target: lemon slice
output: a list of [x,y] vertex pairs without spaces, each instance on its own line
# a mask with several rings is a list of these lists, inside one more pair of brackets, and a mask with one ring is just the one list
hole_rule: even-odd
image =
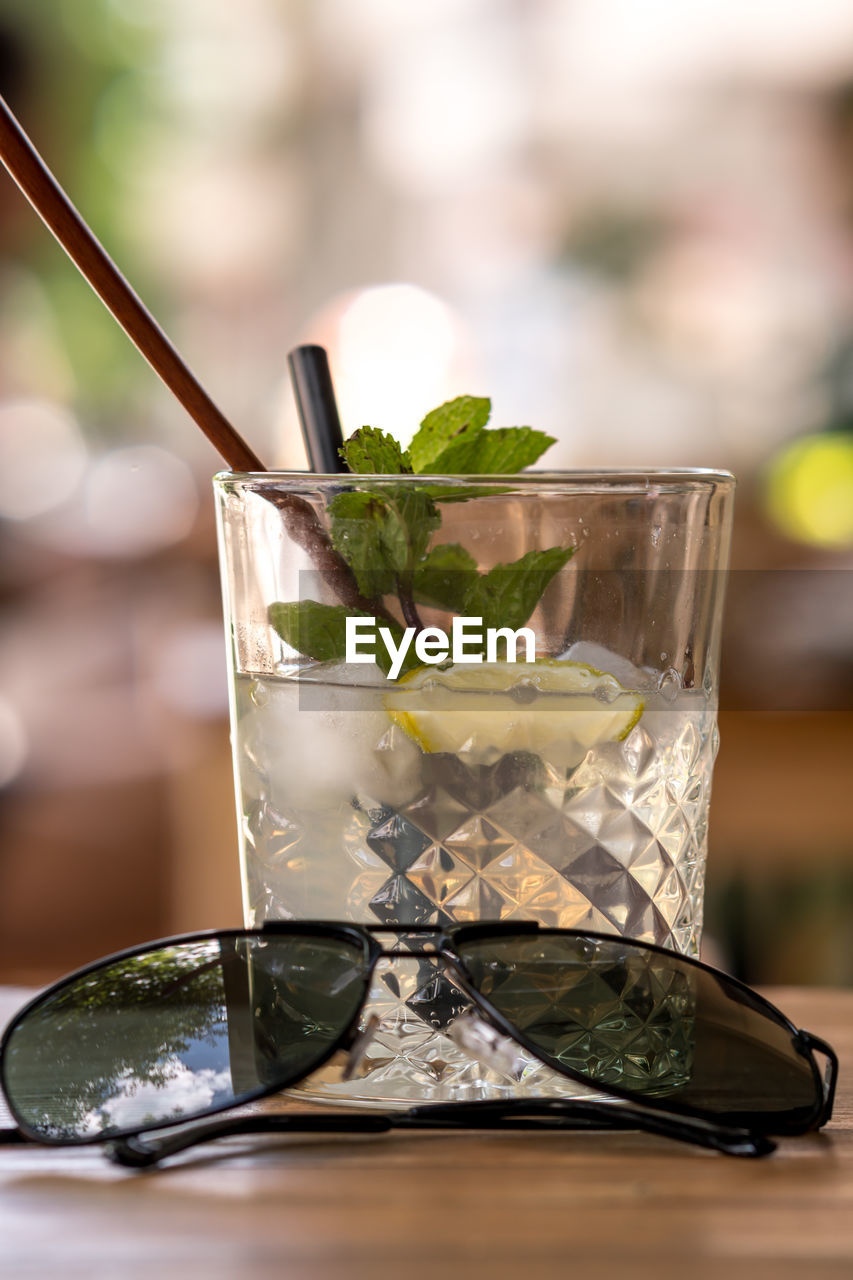
[[490,763],[513,751],[533,752],[549,763],[563,767],[578,763],[592,747],[604,742],[624,739],[638,721],[645,705],[638,694],[626,691],[614,676],[578,662],[542,659],[534,663],[505,663],[459,664],[441,669],[423,666],[408,672],[384,698],[384,706],[391,720],[426,752],[449,752],[466,758],[470,763]]

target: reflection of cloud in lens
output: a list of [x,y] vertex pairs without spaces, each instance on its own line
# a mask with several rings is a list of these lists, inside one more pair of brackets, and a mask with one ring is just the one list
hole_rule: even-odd
[[197,1115],[207,1109],[215,1100],[225,1101],[234,1094],[229,1070],[215,1071],[207,1067],[193,1071],[173,1055],[159,1064],[158,1071],[166,1077],[161,1083],[140,1079],[128,1072],[117,1081],[118,1091],[95,1112],[89,1113],[80,1126],[81,1132],[96,1133],[107,1127],[127,1128],[148,1119],[164,1121],[182,1115]]

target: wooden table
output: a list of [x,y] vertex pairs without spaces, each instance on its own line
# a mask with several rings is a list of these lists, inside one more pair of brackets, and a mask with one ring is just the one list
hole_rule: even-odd
[[[537,1277],[595,1277],[748,1280],[853,1276],[853,992],[789,990],[768,993],[795,1021],[833,1042],[842,1062],[835,1118],[822,1134],[783,1141],[777,1154],[763,1160],[738,1160],[634,1133],[522,1134],[394,1134],[365,1137],[293,1137],[231,1139],[178,1157],[156,1172],[136,1173],[116,1168],[94,1149],[0,1148],[0,1276],[65,1280],[138,1277],[349,1278],[532,1280]],[[0,1012],[10,1013],[16,995],[0,990]]]

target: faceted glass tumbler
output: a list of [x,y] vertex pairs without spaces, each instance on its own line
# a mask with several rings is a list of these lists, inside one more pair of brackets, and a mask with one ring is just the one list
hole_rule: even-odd
[[[330,919],[387,925],[400,957],[381,964],[366,1015],[380,1019],[356,1079],[343,1084],[331,1067],[302,1087],[313,1097],[385,1105],[566,1092],[566,1082],[532,1060],[512,1076],[473,1058],[453,1041],[453,1022],[467,1005],[464,996],[432,961],[407,955],[405,926],[486,920],[536,920],[544,925],[617,933],[696,955],[700,940],[712,767],[718,744],[716,724],[720,630],[735,481],[726,472],[531,473],[511,478],[222,473],[215,480],[230,677],[232,736],[245,919]],[[370,570],[391,553],[376,542],[373,561],[363,553],[379,510],[386,538],[390,511],[400,512],[414,563],[394,580]],[[411,629],[407,663],[391,679],[387,665]],[[356,641],[341,650],[345,617],[362,619]],[[366,601],[365,582],[385,589]]]

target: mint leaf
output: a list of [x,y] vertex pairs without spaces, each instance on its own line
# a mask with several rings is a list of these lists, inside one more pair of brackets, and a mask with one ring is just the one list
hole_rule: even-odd
[[387,510],[382,498],[373,493],[364,491],[351,491],[337,494],[328,505],[327,509],[330,519],[330,538],[335,549],[353,570],[360,593],[369,599],[386,594],[394,588],[394,572],[386,557],[385,541]]
[[363,474],[404,474],[411,473],[412,469],[399,444],[393,437],[376,428],[364,426],[347,439],[339,451],[351,472]]
[[424,489],[405,486],[395,486],[391,495],[395,512],[402,527],[405,531],[408,553],[405,563],[400,566],[401,571],[413,571],[423,556],[433,532],[441,526],[441,516],[430,495]]
[[412,594],[416,601],[452,612],[462,612],[466,595],[478,576],[476,561],[462,545],[458,544],[443,544],[433,547],[414,572]]
[[514,474],[533,464],[551,444],[555,443],[555,438],[527,426],[483,430],[458,437],[448,444],[434,460],[432,466],[437,474]]
[[476,435],[483,429],[490,416],[492,402],[487,398],[462,396],[444,404],[426,415],[410,444],[408,454],[413,472],[423,473],[435,470],[436,460],[451,441],[463,436]]
[[464,613],[468,616],[482,617],[484,627],[506,627],[516,630],[527,622],[552,578],[562,569],[574,553],[575,548],[554,547],[546,550],[529,552],[518,560],[508,564],[499,564],[472,583],[465,596]]
[[[270,623],[282,639],[301,654],[321,662],[344,662],[346,657],[346,618],[351,617],[370,617],[374,615],[340,606],[333,606],[310,600],[296,602],[276,602],[269,606],[268,615]],[[404,634],[403,628],[397,623],[384,618],[377,620],[376,663],[387,676],[391,663],[391,657],[378,632],[379,627],[386,627],[391,633],[395,647],[399,647]],[[419,664],[411,645],[400,669],[401,674]]]
[[268,615],[270,623],[279,636],[300,654],[324,662],[343,661],[345,656],[345,624],[348,617],[367,617],[371,615],[339,606],[327,605],[311,600],[296,602],[275,602],[269,606]]
[[422,490],[403,485],[393,485],[386,488],[339,493],[328,505],[331,543],[352,569],[361,593],[369,598],[400,590],[400,578],[411,574],[422,557],[432,534],[440,525],[441,517],[429,494]]

